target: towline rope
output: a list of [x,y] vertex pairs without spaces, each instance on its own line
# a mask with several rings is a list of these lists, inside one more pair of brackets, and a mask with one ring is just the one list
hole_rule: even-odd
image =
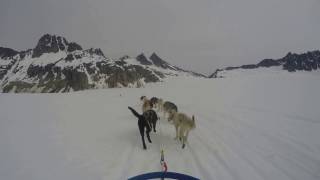
[[160,163],[162,170],[162,172],[167,172],[167,170],[168,168],[164,158],[164,146],[161,139],[162,139],[162,135],[161,124],[161,120],[159,115],[159,131],[160,139],[159,137],[160,142],[159,140],[160,144],[159,146],[160,152]]

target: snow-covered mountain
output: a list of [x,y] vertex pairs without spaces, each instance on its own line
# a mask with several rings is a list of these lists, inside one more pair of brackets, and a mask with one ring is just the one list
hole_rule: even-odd
[[128,56],[118,59],[107,58],[104,54],[101,49],[96,49],[92,48],[84,50],[80,45],[74,42],[68,42],[64,37],[46,34],[40,38],[35,48],[20,52],[14,50],[9,48],[4,48],[0,47],[0,90],[3,92],[67,92],[88,89],[123,87],[140,87],[149,82],[158,82],[169,76],[177,76],[182,75],[204,77],[203,75],[182,69],[172,65],[161,59],[158,55],[154,53],[148,59],[144,54],[140,54],[137,58],[131,58]]
[[291,72],[300,71],[312,71],[320,69],[320,50],[315,50],[317,51],[313,51],[301,54],[290,53],[290,52],[284,57],[279,59],[273,60],[275,59],[265,59],[261,61],[257,64],[241,65],[243,66],[233,67],[228,67],[221,69],[217,69],[214,73],[209,76],[209,78],[215,78],[226,77],[231,76],[236,74],[239,75],[239,73],[244,74],[252,73],[252,72],[256,73],[268,71],[279,71],[283,70]]

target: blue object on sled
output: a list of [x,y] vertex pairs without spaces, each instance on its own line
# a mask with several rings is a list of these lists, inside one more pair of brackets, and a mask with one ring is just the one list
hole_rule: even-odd
[[188,175],[172,172],[152,172],[150,173],[143,174],[127,179],[130,180],[145,180],[149,179],[164,178],[175,179],[192,180],[201,180],[199,179]]

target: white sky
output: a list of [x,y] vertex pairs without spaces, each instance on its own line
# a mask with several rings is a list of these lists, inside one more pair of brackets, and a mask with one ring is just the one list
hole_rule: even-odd
[[116,58],[126,55],[135,56],[142,52],[149,56],[154,51],[161,57],[171,63],[188,69],[208,74],[212,73],[216,68],[252,63],[256,63],[265,58],[280,58],[290,51],[299,53],[312,50],[320,49],[320,0],[89,0],[0,0],[0,46],[21,50],[33,48],[41,36],[46,33],[57,34],[65,37],[70,41],[74,41],[86,48],[92,47],[101,48],[108,57]]

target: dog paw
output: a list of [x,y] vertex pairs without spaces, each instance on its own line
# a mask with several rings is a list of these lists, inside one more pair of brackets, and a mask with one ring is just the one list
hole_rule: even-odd
[[185,144],[183,144],[182,147],[183,150],[185,148]]

